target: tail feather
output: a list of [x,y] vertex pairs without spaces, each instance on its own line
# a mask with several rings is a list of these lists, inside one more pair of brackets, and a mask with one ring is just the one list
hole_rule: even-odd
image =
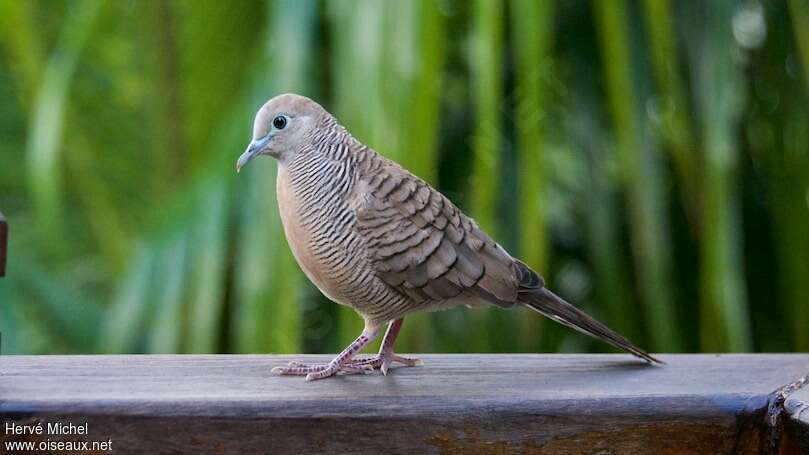
[[520,294],[519,300],[530,308],[555,321],[593,337],[604,341],[616,347],[652,363],[664,364],[664,363],[634,345],[627,339],[564,300],[546,288],[531,290]]

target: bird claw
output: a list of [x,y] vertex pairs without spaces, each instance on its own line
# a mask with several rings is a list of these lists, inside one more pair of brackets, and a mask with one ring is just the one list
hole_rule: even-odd
[[422,359],[400,356],[392,352],[388,353],[384,353],[384,352],[369,358],[352,360],[351,364],[357,366],[370,366],[372,369],[379,368],[383,375],[387,375],[388,372],[392,363],[397,362],[409,367],[416,366],[420,366],[424,364]]
[[271,373],[281,375],[306,376],[307,381],[323,378],[341,373],[350,374],[368,374],[373,372],[373,367],[365,365],[355,365],[348,363],[341,365],[335,363],[319,364],[308,364],[297,361],[290,361],[286,367],[275,367],[271,369]]
[[339,374],[371,374],[377,367],[386,376],[391,366],[394,362],[403,364],[405,366],[418,366],[423,365],[422,359],[401,356],[391,353],[381,353],[369,358],[361,359],[353,359],[341,365],[332,362],[324,364],[309,364],[297,361],[291,361],[285,366],[275,367],[271,369],[271,373],[280,375],[299,376],[305,376],[307,381],[320,379]]

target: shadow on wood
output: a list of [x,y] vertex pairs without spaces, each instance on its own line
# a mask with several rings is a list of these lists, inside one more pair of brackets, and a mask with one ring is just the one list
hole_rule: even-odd
[[784,453],[801,448],[801,434],[791,426],[795,417],[806,417],[804,381],[809,370],[809,355],[664,355],[667,366],[648,366],[625,355],[424,355],[425,367],[394,369],[387,377],[380,374],[344,376],[307,383],[302,378],[270,376],[270,369],[291,360],[326,361],[328,356],[272,356],[268,355],[0,356],[0,413],[5,421],[23,425],[58,422],[89,425],[87,436],[2,436],[7,440],[112,440],[114,453],[171,453],[191,451],[226,453],[335,453],[370,452],[419,453],[668,453]]

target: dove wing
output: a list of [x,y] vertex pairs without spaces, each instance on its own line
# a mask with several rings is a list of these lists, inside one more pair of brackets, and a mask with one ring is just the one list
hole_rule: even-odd
[[364,190],[355,209],[358,230],[365,239],[370,260],[380,278],[389,285],[420,303],[445,301],[459,297],[478,297],[490,303],[505,307],[515,305],[519,291],[527,285],[542,287],[542,280],[522,263],[514,259],[443,195],[423,181],[391,161],[364,180]]

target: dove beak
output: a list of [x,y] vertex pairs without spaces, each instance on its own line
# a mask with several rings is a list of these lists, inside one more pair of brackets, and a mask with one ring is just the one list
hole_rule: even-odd
[[266,146],[272,137],[271,134],[268,134],[260,139],[255,139],[250,143],[245,151],[238,159],[236,166],[237,173],[249,162],[257,156],[262,154]]

